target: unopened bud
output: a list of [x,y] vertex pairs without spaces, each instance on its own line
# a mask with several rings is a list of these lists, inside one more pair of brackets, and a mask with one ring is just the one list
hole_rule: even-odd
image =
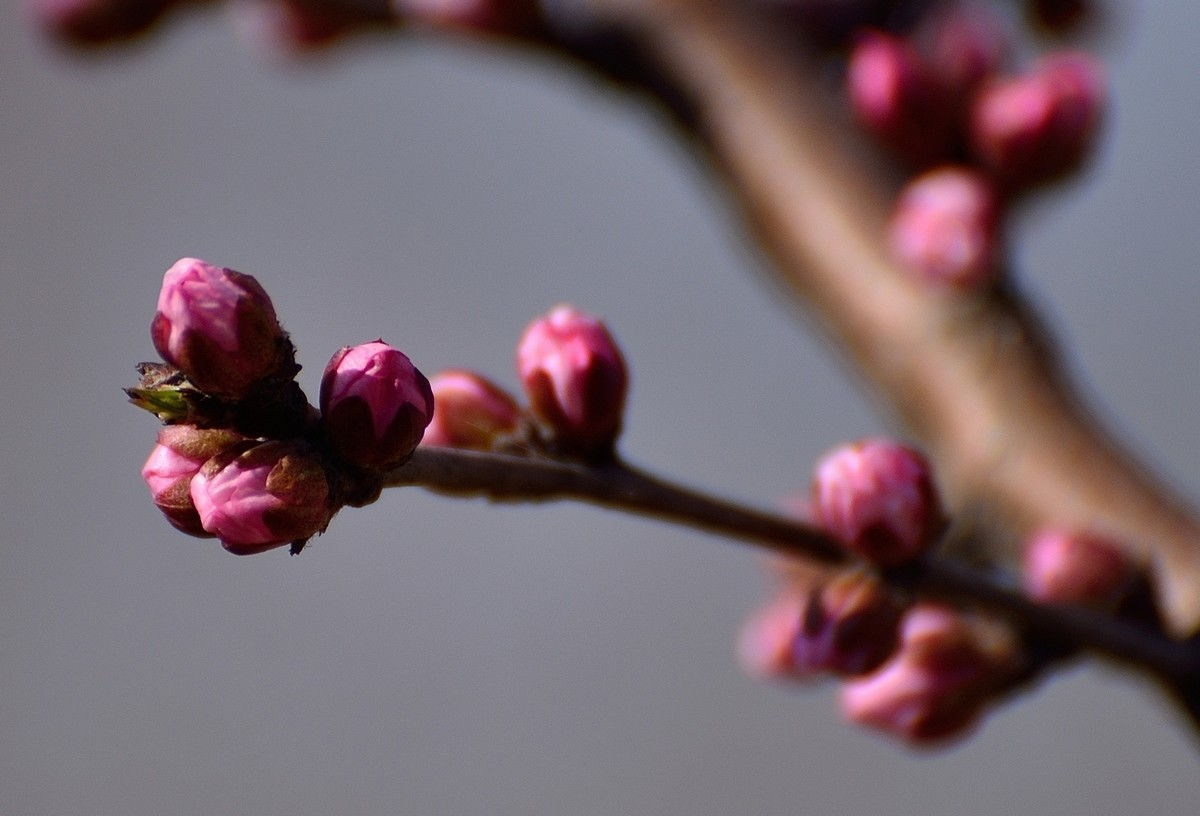
[[254,554],[293,542],[305,540],[325,529],[332,514],[329,485],[322,462],[299,442],[262,442],[236,455],[219,455],[207,461],[191,482],[190,493],[204,530],[219,537],[227,550],[238,555]]
[[851,552],[879,565],[896,566],[911,561],[927,549],[941,529],[943,521],[940,506],[927,463],[916,451],[886,439],[871,438],[837,448],[818,461],[812,486],[814,520]]
[[320,389],[322,420],[334,449],[346,460],[358,466],[378,470],[386,470],[405,461],[417,446],[434,412],[434,402],[429,382],[404,353],[378,340],[338,351],[326,367]]
[[449,370],[440,373],[429,380],[434,402],[433,417],[422,439],[422,445],[487,450],[500,438],[515,433],[520,416],[520,410],[513,398],[500,387],[478,374],[463,370]]
[[1050,528],[1038,532],[1026,544],[1023,561],[1023,582],[1026,592],[1040,602],[1101,605],[1115,601],[1130,584],[1134,575],[1134,567],[1117,546],[1097,535]]
[[842,689],[841,706],[846,719],[884,732],[915,745],[930,745],[965,735],[1018,670],[1020,657],[1017,641],[1006,629],[966,618],[956,611],[924,603],[910,610],[902,620],[900,650],[874,674],[848,681]]
[[205,531],[190,495],[190,482],[209,459],[246,443],[246,439],[233,431],[218,429],[200,429],[185,425],[170,425],[159,430],[156,446],[142,468],[142,476],[148,487],[156,505],[172,525],[183,532],[200,537],[211,537],[212,533]]
[[932,13],[920,32],[923,43],[922,51],[930,73],[941,87],[959,104],[965,99],[966,95],[999,68],[1008,46],[1000,20],[991,8],[974,2],[952,4]]
[[982,90],[974,106],[971,125],[972,144],[979,159],[1006,187],[1015,188],[1054,180],[1074,171],[1082,161],[1091,145],[1100,118],[1104,93],[1101,67],[1088,56],[1078,53],[1065,53],[1046,58],[1031,74],[988,86]]
[[572,451],[588,454],[602,452],[611,447],[620,429],[628,381],[626,366],[618,346],[601,321],[568,305],[561,305],[534,321],[526,329],[517,348],[517,369],[533,410],[554,432],[556,441]]
[[852,570],[838,574],[809,594],[800,615],[799,626],[792,643],[792,669],[802,674],[828,672],[848,676],[856,676],[875,670],[895,652],[903,607],[879,580],[864,571]]
[[858,119],[881,141],[901,157],[918,166],[945,159],[952,143],[951,110],[944,92],[914,49],[898,37],[881,32],[871,31],[859,37],[850,55],[846,81],[851,105]]
[[175,4],[175,0],[33,0],[30,5],[42,24],[54,35],[81,45],[98,45],[108,41],[132,36],[141,32],[155,22],[169,8]]
[[737,647],[739,662],[748,674],[761,679],[793,677],[793,646],[800,627],[801,615],[806,600],[803,590],[789,590],[783,592],[749,618],[743,626],[739,635]]
[[936,284],[964,289],[977,287],[991,280],[996,270],[998,211],[996,196],[989,182],[982,174],[966,168],[946,167],[925,174],[906,185],[900,195],[889,224],[889,242],[896,260],[919,279]]
[[286,340],[269,297],[253,277],[192,258],[184,258],[172,266],[165,275],[151,332],[154,345],[164,360],[181,370],[195,386],[206,393],[235,399],[241,397],[256,382],[278,371],[286,362],[284,349]]

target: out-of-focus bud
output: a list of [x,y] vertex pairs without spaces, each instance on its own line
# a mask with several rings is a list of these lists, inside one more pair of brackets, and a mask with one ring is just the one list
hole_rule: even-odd
[[207,461],[191,481],[190,494],[204,530],[219,537],[227,550],[238,555],[254,554],[293,542],[305,540],[324,530],[335,509],[331,507],[329,484],[322,462],[299,442],[268,441],[258,444],[240,453],[219,455]]
[[513,398],[500,387],[478,374],[463,370],[449,370],[440,373],[429,380],[434,402],[433,417],[422,439],[422,445],[487,450],[501,437],[515,433],[520,416],[520,410]]
[[749,675],[762,679],[772,679],[793,676],[793,646],[800,627],[801,616],[806,600],[804,590],[790,589],[781,593],[747,620],[739,634],[737,647],[739,662]]
[[926,460],[916,451],[884,438],[870,438],[834,449],[818,462],[812,487],[814,520],[853,553],[879,565],[896,566],[915,559],[932,544],[943,523],[940,505]]
[[954,100],[961,101],[978,85],[998,69],[1005,55],[1008,44],[1001,24],[993,9],[976,3],[966,2],[952,4],[932,14],[921,32],[922,50],[929,72]]
[[527,326],[517,348],[517,369],[534,412],[553,429],[556,441],[569,450],[586,454],[602,453],[610,449],[620,429],[628,381],[626,365],[617,344],[601,321],[568,305],[559,305]]
[[966,289],[975,288],[990,281],[996,270],[998,223],[998,207],[996,195],[989,181],[980,173],[961,167],[946,167],[926,173],[905,186],[894,209],[889,226],[890,247],[896,260],[916,277],[936,284]]
[[828,672],[848,676],[857,676],[875,670],[895,652],[903,607],[879,580],[864,571],[852,570],[837,574],[808,596],[800,614],[799,626],[792,643],[792,669],[801,674]]
[[206,393],[238,399],[256,382],[278,371],[286,362],[286,336],[279,325],[271,300],[254,278],[232,270],[220,268],[194,258],[184,258],[174,264],[165,275],[151,329],[153,344],[164,360],[181,370],[195,386]]
[[1020,666],[1020,649],[1014,637],[1004,628],[969,619],[950,609],[922,603],[905,614],[901,629],[901,643],[898,652],[874,674],[847,682],[842,689],[841,706],[846,719],[882,731],[916,745],[931,745],[965,735],[1015,674]]
[[1094,60],[1082,53],[1061,53],[1044,59],[1031,74],[986,86],[975,100],[971,120],[971,139],[974,151],[980,160],[1003,186],[1011,189],[1055,180],[1072,172],[1080,165],[1092,143],[1100,118],[1104,94],[1102,70]]
[[32,11],[46,29],[56,36],[79,45],[97,45],[113,40],[132,36],[141,32],[158,20],[166,10],[175,4],[176,0],[31,0]]
[[445,26],[501,34],[515,34],[529,30],[537,19],[538,9],[538,0],[391,0],[393,8],[401,17],[436,26]]
[[1118,600],[1123,591],[1129,588],[1135,574],[1134,567],[1117,546],[1097,535],[1050,528],[1037,532],[1026,544],[1023,561],[1023,586],[1031,597],[1041,602],[1102,605]]
[[847,69],[847,89],[853,110],[862,124],[900,157],[918,166],[946,159],[953,143],[952,110],[945,93],[914,49],[897,37],[882,32],[868,31],[859,37],[851,52]]
[[200,537],[212,537],[211,533],[204,530],[190,495],[190,482],[208,459],[247,443],[246,439],[233,431],[222,429],[200,429],[185,425],[173,425],[162,428],[159,432],[156,445],[143,467],[142,476],[148,487],[155,503],[172,525],[183,532]]
[[322,420],[334,449],[347,461],[364,468],[386,470],[405,461],[417,446],[434,412],[434,401],[429,382],[404,353],[378,340],[356,346],[343,348],[334,355],[325,369],[320,390]]

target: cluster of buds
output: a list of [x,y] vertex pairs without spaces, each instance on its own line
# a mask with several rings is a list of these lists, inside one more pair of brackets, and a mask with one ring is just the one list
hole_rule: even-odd
[[524,408],[502,388],[478,373],[451,369],[432,378],[436,408],[423,445],[517,452],[530,451],[600,463],[611,458],[621,427],[629,376],[624,358],[611,334],[600,320],[569,305],[560,305],[528,324],[518,344],[516,356],[517,372],[529,404]]
[[381,475],[411,456],[434,412],[430,385],[404,354],[380,341],[344,348],[333,356],[322,377],[319,412],[308,403],[293,378],[299,369],[290,339],[280,326],[271,300],[253,277],[187,257],[174,264],[165,275],[151,329],[153,343],[167,364],[141,364],[142,383],[128,391],[132,401],[167,422],[142,472],[157,506],[177,529],[196,536],[219,538],[230,553],[253,554],[290,543],[296,553],[308,538],[323,531],[339,506],[365,504],[377,497]]
[[918,172],[897,198],[888,235],[896,262],[923,282],[958,290],[978,289],[995,279],[1000,238],[998,224],[1004,205],[1023,191],[1067,177],[1079,168],[1090,151],[1100,118],[1104,94],[1102,72],[1094,60],[1082,53],[1057,51],[1020,73],[1004,74],[1009,47],[1001,23],[980,5],[959,2],[940,5],[909,31],[862,28],[852,38],[847,59],[846,88],[851,107],[864,127],[903,162]]

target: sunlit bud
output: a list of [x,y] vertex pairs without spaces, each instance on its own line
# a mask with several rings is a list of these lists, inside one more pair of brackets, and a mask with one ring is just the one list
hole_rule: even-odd
[[498,438],[512,434],[517,428],[520,411],[514,399],[501,388],[485,378],[473,372],[462,370],[450,370],[439,373],[429,381],[434,401],[433,418],[425,432],[422,445],[486,450],[491,448]]
[[852,108],[863,125],[899,156],[917,165],[923,165],[947,157],[952,141],[952,112],[944,92],[913,48],[897,37],[881,32],[870,31],[859,36],[850,55],[846,82]]
[[943,88],[956,100],[960,100],[981,82],[998,69],[1005,55],[1007,44],[1001,23],[992,9],[977,3],[967,2],[952,4],[932,14],[921,33],[924,46],[922,50],[930,73]]
[[1046,58],[1031,74],[986,86],[980,93],[974,105],[971,124],[971,138],[975,153],[985,166],[1006,186],[1011,188],[1035,184],[1060,178],[1076,169],[1090,148],[1100,118],[1104,94],[1102,72],[1098,64],[1088,56],[1078,53],[1063,53]]
[[393,8],[401,17],[428,24],[496,33],[518,33],[528,30],[537,18],[538,0],[391,0]]
[[194,258],[184,258],[174,264],[165,275],[151,329],[153,344],[164,360],[181,370],[195,386],[206,393],[233,398],[241,397],[256,382],[276,372],[284,362],[283,346],[287,342],[269,297],[253,277],[215,266]]
[[783,678],[793,675],[793,646],[800,627],[801,615],[804,608],[806,595],[802,590],[789,590],[783,592],[749,618],[743,626],[738,639],[738,661],[749,675],[763,679]]
[[872,727],[915,745],[930,745],[965,735],[1017,671],[1020,659],[1018,644],[1007,630],[967,618],[957,611],[926,604],[912,608],[903,618],[899,651],[875,673],[846,682],[840,699],[844,716],[852,722]]
[[80,45],[94,45],[138,34],[159,19],[166,10],[175,4],[175,0],[31,0],[30,5],[34,14],[52,34]]
[[882,583],[867,572],[852,570],[837,574],[808,595],[800,613],[799,626],[792,643],[792,669],[801,674],[828,672],[849,676],[856,676],[875,670],[894,653],[903,608]]
[[211,533],[204,530],[190,495],[190,482],[208,459],[246,443],[247,439],[232,431],[221,429],[200,429],[185,425],[171,425],[160,429],[156,445],[142,468],[142,477],[149,488],[155,503],[173,526],[186,533],[201,537],[211,537]]
[[1129,587],[1135,571],[1133,565],[1114,544],[1096,535],[1049,528],[1038,532],[1026,544],[1023,561],[1023,582],[1026,592],[1037,601],[1056,603],[1085,604],[1104,604],[1117,600],[1123,591]]
[[817,464],[812,490],[814,520],[852,552],[876,564],[894,566],[910,561],[926,550],[942,528],[942,515],[927,463],[922,456],[913,450],[886,439],[870,438],[832,450]]
[[191,481],[191,496],[204,530],[218,536],[227,550],[238,555],[254,554],[296,541],[305,540],[325,529],[332,514],[329,485],[322,462],[299,443],[272,441],[258,444],[236,455],[220,455],[208,460]]
[[889,243],[895,259],[917,278],[936,284],[961,288],[974,288],[991,280],[997,267],[998,203],[990,182],[981,173],[962,167],[945,167],[925,174],[907,184],[901,193],[889,223]]
[[434,402],[429,382],[403,353],[380,340],[339,350],[326,367],[320,389],[320,405],[323,423],[333,447],[345,460],[362,467],[383,470],[396,466],[408,458],[419,442],[434,412]]
[[601,452],[612,445],[620,429],[628,379],[625,363],[618,346],[601,321],[568,305],[561,305],[534,321],[526,329],[517,348],[517,369],[534,412],[550,426],[560,444],[582,453]]

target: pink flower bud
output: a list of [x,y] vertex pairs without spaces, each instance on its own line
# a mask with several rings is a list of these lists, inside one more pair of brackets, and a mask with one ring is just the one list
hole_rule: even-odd
[[534,412],[552,428],[558,442],[573,450],[585,453],[602,452],[613,444],[620,428],[628,380],[625,362],[616,343],[601,321],[567,305],[560,305],[527,326],[517,348],[517,368]]
[[906,613],[901,628],[901,645],[896,655],[873,674],[847,682],[842,689],[841,704],[844,716],[851,721],[877,729],[917,745],[929,745],[965,735],[1018,669],[1020,656],[1015,640],[1006,630],[967,619],[955,611],[923,603]]
[[1059,178],[1075,170],[1082,161],[1091,145],[1101,113],[1104,93],[1101,69],[1089,56],[1076,53],[1064,53],[1047,58],[1030,74],[988,86],[978,95],[972,114],[971,135],[974,151],[985,166],[1007,186],[1013,188],[1041,183]]
[[854,676],[873,671],[892,655],[897,645],[898,631],[903,608],[880,581],[864,571],[852,570],[837,574],[809,595],[800,614],[799,626],[792,642],[792,669],[802,674],[825,672]]
[[276,372],[284,362],[286,337],[279,326],[271,300],[254,278],[228,269],[223,269],[193,258],[184,258],[174,264],[165,274],[151,331],[153,342],[162,358],[182,371],[195,386],[206,393],[231,398],[241,397],[257,381]]
[[883,438],[871,438],[837,448],[825,456],[817,465],[812,489],[814,520],[852,552],[874,563],[886,566],[896,566],[914,559],[926,550],[940,531],[942,522],[940,506],[925,459],[913,450]]
[[1115,545],[1096,535],[1049,528],[1038,532],[1027,542],[1023,562],[1023,581],[1026,592],[1040,602],[1101,605],[1115,601],[1130,584],[1134,576],[1134,567]]
[[889,226],[889,242],[896,260],[916,277],[935,284],[965,289],[978,287],[990,281],[996,270],[998,211],[996,195],[985,176],[966,168],[946,167],[924,174],[905,186],[893,212]]
[[159,19],[165,11],[175,4],[175,0],[33,0],[30,5],[43,26],[55,35],[79,45],[97,45],[108,41],[138,34]]
[[201,429],[184,425],[170,425],[159,430],[157,443],[143,467],[142,476],[148,487],[155,503],[173,526],[185,533],[200,537],[212,537],[211,533],[204,530],[190,495],[190,483],[207,460],[247,442],[245,438],[232,431],[220,429]]
[[405,461],[417,446],[434,412],[434,402],[429,382],[404,353],[378,340],[366,344],[343,348],[334,355],[325,369],[320,390],[320,406],[324,425],[335,450],[350,463],[366,468],[386,470]]
[[950,151],[953,139],[952,110],[945,93],[915,51],[906,43],[893,35],[872,31],[859,37],[850,55],[846,80],[851,106],[862,124],[898,155],[918,166],[944,159]]
[[463,370],[449,370],[438,374],[430,382],[434,403],[433,417],[422,440],[422,445],[487,450],[501,437],[513,434],[516,430],[521,412],[511,396],[498,386],[478,374]]
[[794,676],[792,652],[795,639],[800,627],[801,616],[805,601],[802,591],[785,591],[747,620],[740,633],[737,647],[739,661],[745,671],[752,676],[762,679],[784,678]]
[[998,69],[1004,57],[1008,45],[1000,22],[992,9],[977,3],[955,3],[933,13],[922,27],[923,52],[930,74],[958,103],[965,99],[966,95]]
[[302,541],[324,530],[332,514],[329,485],[322,462],[299,443],[272,441],[258,444],[236,455],[221,455],[208,460],[191,481],[190,493],[204,530],[218,536],[227,550],[238,555],[256,554],[294,541]]

